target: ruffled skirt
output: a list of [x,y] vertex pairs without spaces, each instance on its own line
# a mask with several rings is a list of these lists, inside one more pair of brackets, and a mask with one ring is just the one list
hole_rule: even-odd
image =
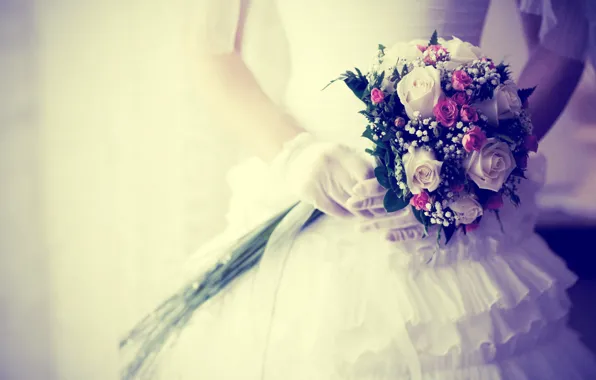
[[[468,235],[458,234],[446,249],[437,249],[434,237],[408,245],[392,245],[377,235],[356,233],[354,221],[325,218],[304,232],[294,241],[281,278],[277,283],[275,309],[269,325],[264,327],[254,307],[259,301],[254,284],[267,272],[251,271],[236,281],[224,292],[201,307],[181,335],[177,344],[162,360],[160,379],[209,380],[388,380],[409,379],[413,363],[420,368],[423,380],[596,380],[596,365],[591,353],[584,347],[576,333],[566,326],[570,303],[565,291],[575,283],[576,277],[536,234],[529,232],[513,237],[504,232],[495,233],[490,222]],[[262,331],[267,331],[268,351],[264,359],[260,346]]]

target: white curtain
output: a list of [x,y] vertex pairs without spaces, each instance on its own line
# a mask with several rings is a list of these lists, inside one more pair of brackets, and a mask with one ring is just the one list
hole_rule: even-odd
[[[237,158],[221,130],[202,116],[201,106],[194,96],[186,45],[187,20],[192,11],[187,0],[154,1],[134,0],[0,0],[0,116],[2,124],[0,135],[0,229],[1,379],[104,380],[117,377],[117,340],[121,333],[161,298],[168,289],[163,286],[195,248],[222,229],[229,194],[223,176]],[[521,34],[510,22],[517,22],[513,2],[493,1],[484,46],[491,55],[508,59],[517,73],[527,55],[523,46],[504,45],[501,41],[515,41]]]

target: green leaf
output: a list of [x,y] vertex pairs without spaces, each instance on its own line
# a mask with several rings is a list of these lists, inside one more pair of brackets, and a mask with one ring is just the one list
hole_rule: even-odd
[[401,72],[401,77],[403,77],[408,74],[409,70],[408,71],[408,67],[405,63],[404,65]]
[[518,195],[513,193],[510,196],[512,202],[517,208],[520,205],[521,201]]
[[413,214],[418,221],[423,225],[425,226],[425,231],[427,231],[428,223],[428,222],[425,218],[423,212],[424,211],[418,210],[413,206],[411,206],[411,207]]
[[391,159],[391,155],[389,150],[385,150],[384,161],[388,171],[391,169],[393,172],[393,168],[392,167],[394,164]]
[[515,144],[515,141],[508,136],[503,134],[495,134],[495,137],[497,137],[502,140],[511,144]]
[[498,222],[499,223],[501,232],[504,234],[505,232],[502,221],[501,220],[499,210],[494,210],[495,215]]
[[358,68],[354,68],[356,72],[348,71],[342,74],[337,78],[329,82],[322,90],[324,90],[332,84],[338,81],[342,80],[359,99],[363,99],[365,93],[368,86],[368,81]]
[[380,44],[378,44],[378,50],[380,50],[382,54],[385,54],[385,51],[384,51],[386,47],[384,45]]
[[365,95],[367,87],[368,87],[368,83],[367,79],[363,77],[361,78],[352,77],[345,80],[344,81],[344,82],[348,87],[359,99],[363,99]]
[[512,176],[522,177],[521,178],[527,179],[527,178],[523,169],[519,168],[520,167],[515,167],[511,173]]
[[381,74],[376,78],[372,87],[374,87],[379,88],[383,82],[385,76],[385,72],[381,72]]
[[368,121],[369,122],[373,122],[374,120],[374,116],[371,115],[369,111],[365,110],[362,110],[358,112],[358,113],[364,116]]
[[375,141],[373,137],[375,135],[373,131],[370,127],[367,127],[361,136],[374,142],[376,142]]
[[500,79],[501,83],[502,83],[510,79],[511,75],[511,71],[508,65],[503,62],[502,62],[496,66],[497,73],[500,75]]
[[394,212],[400,210],[404,208],[409,204],[407,203],[394,192],[392,191],[387,191],[384,198],[384,207],[387,212]]
[[389,79],[393,82],[396,82],[400,80],[401,78],[401,77],[397,68],[394,68],[391,75]]
[[429,42],[429,46],[434,45],[438,45],[438,34],[436,30],[433,33]]
[[379,157],[383,155],[384,153],[384,151],[379,149],[371,149],[367,148],[366,150],[365,148],[365,152],[375,157]]
[[386,189],[390,189],[389,174],[386,168],[382,166],[380,166],[375,168],[374,173],[380,185],[382,186]]
[[518,91],[518,95],[522,103],[523,103],[532,95],[536,88],[536,86],[535,86],[531,88],[519,89]]
[[377,145],[377,149],[382,149],[384,150],[385,148],[382,141],[378,138],[370,127],[367,127],[363,133],[362,136]]
[[445,239],[446,237],[445,243],[446,245],[450,241],[454,234],[456,230],[456,227],[452,225],[447,226],[449,227],[443,227],[443,229],[445,233]]

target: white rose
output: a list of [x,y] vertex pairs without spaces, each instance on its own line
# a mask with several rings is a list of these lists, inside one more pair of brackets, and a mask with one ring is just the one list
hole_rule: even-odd
[[482,102],[477,105],[477,109],[488,118],[489,123],[497,127],[499,120],[517,117],[522,108],[522,103],[517,93],[517,87],[513,81],[506,81],[494,90],[493,97]]
[[412,194],[419,194],[425,189],[431,192],[437,189],[441,181],[440,174],[443,162],[435,160],[434,153],[421,148],[412,148],[404,155],[402,159],[406,175],[407,184]]
[[433,117],[433,109],[439,100],[443,95],[441,87],[441,74],[439,70],[431,66],[426,67],[416,67],[401,79],[397,86],[397,93],[402,104],[404,105],[407,115],[412,119],[415,111],[419,111],[422,118]]
[[457,218],[456,225],[465,224],[471,224],[479,217],[483,214],[483,210],[481,206],[478,201],[471,196],[465,196],[453,202],[448,206],[455,214]]
[[[381,68],[384,71],[391,73],[396,65],[397,65],[398,61],[405,61],[409,62],[413,61],[417,58],[422,57],[422,52],[418,48],[415,42],[413,41],[408,43],[402,42],[396,44],[390,47],[385,49],[385,54],[382,61]],[[397,69],[401,71],[401,66]]]
[[385,49],[385,54],[382,59],[379,69],[380,71],[384,72],[384,79],[381,85],[381,89],[385,92],[391,94],[395,92],[395,82],[390,80],[395,68],[401,73],[402,68],[404,63],[414,61],[417,57],[422,57],[422,53],[413,42],[407,43],[402,42]]
[[489,138],[479,151],[473,151],[463,163],[469,177],[477,184],[479,188],[491,190],[496,192],[499,191],[515,167],[515,160],[507,144],[495,138]]
[[446,62],[446,68],[452,70],[458,66],[467,64],[482,57],[482,53],[480,48],[469,43],[470,42],[465,42],[455,37],[450,40],[442,42],[442,46],[446,48],[450,55],[450,61]]

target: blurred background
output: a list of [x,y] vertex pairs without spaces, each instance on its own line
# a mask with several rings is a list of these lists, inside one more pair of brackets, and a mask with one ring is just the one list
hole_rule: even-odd
[[[162,285],[197,247],[224,228],[229,192],[224,173],[242,157],[231,154],[223,134],[204,115],[193,91],[187,41],[189,21],[194,17],[190,0],[151,1],[133,0],[0,0],[0,337],[0,380],[31,379],[89,380],[117,378],[117,340],[120,334],[165,294]],[[561,253],[586,280],[593,275],[592,245],[586,245],[596,226],[596,175],[596,77],[590,65],[567,111],[540,148],[551,159],[547,187],[542,197],[541,231],[553,246],[566,244]],[[493,1],[483,43],[484,51],[495,58],[509,61],[516,75],[527,57],[513,0]],[[579,299],[592,300],[592,287],[577,292]]]

